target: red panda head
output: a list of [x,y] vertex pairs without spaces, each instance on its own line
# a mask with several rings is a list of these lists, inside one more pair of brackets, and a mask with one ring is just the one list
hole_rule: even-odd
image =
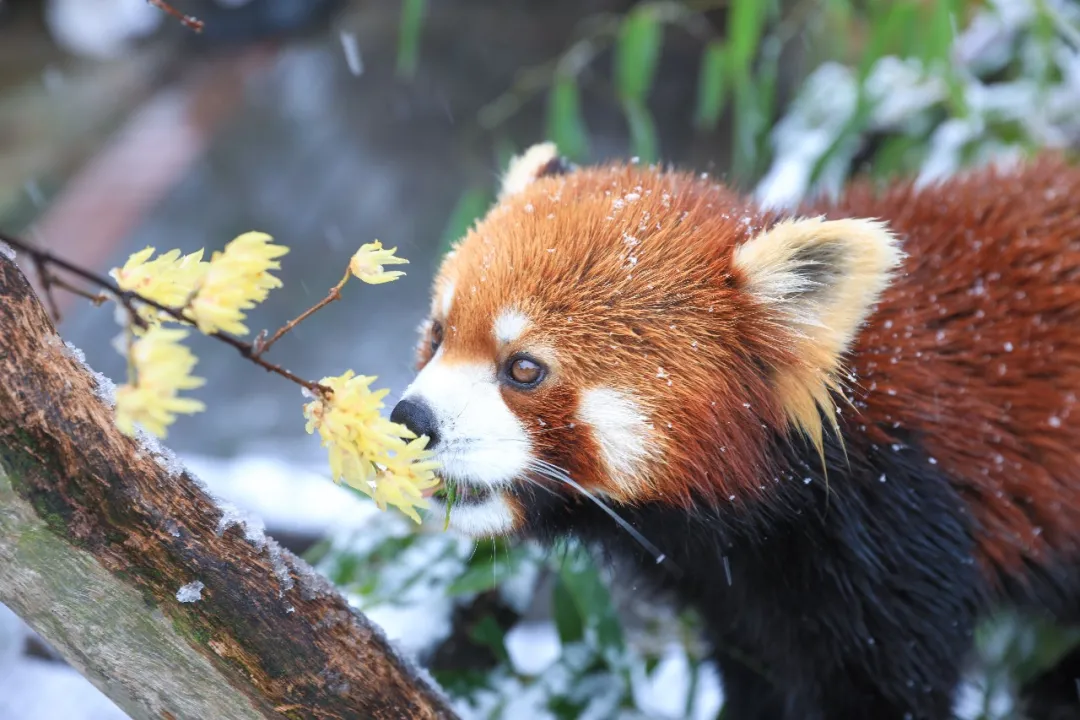
[[556,494],[576,495],[560,478],[566,477],[617,504],[664,503],[675,505],[745,501],[769,491],[767,437],[795,426],[820,444],[823,417],[834,417],[830,389],[837,385],[843,356],[901,256],[892,235],[873,220],[779,220],[702,177],[635,166],[575,169],[559,159],[552,145],[538,145],[513,161],[497,204],[447,256],[435,281],[430,317],[423,327],[418,374],[391,417],[430,437],[444,476],[459,488],[450,524],[476,536],[528,530],[538,519],[526,500],[539,484]]

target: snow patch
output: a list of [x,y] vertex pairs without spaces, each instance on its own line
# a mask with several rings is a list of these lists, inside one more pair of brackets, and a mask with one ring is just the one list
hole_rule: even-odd
[[557,629],[553,622],[546,621],[542,622],[520,622],[509,630],[505,636],[505,645],[514,668],[518,673],[531,676],[538,675],[558,659],[561,653],[561,644]]
[[280,545],[272,539],[265,537],[260,529],[259,533],[262,537],[262,541],[265,545],[271,562],[273,571],[282,586],[278,595],[282,595],[287,591],[294,587],[294,583],[292,579],[289,567],[285,561],[284,552]]
[[298,464],[265,454],[248,454],[230,458],[218,458],[186,453],[182,458],[189,471],[198,475],[211,493],[227,503],[234,513],[240,508],[260,517],[273,529],[305,534],[322,535],[330,531],[355,529],[380,512],[375,504],[332,482],[323,465]]
[[205,586],[201,581],[196,580],[183,586],[176,592],[176,599],[182,603],[190,603],[195,602],[201,599],[201,593]]
[[267,541],[265,534],[265,524],[261,519],[241,510],[227,502],[220,502],[218,506],[222,513],[216,528],[216,533],[220,536],[233,526],[243,526],[244,535],[247,540],[260,550],[264,547]]

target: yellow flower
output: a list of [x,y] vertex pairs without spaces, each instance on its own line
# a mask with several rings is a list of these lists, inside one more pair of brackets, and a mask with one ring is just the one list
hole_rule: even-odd
[[[148,299],[170,307],[181,308],[209,270],[210,264],[202,261],[203,249],[181,257],[179,250],[174,249],[152,260],[150,258],[155,251],[155,247],[146,247],[142,251],[132,254],[122,268],[115,268],[109,272],[122,290],[134,292]],[[166,314],[144,305],[140,305],[138,311],[141,318],[150,326],[155,326],[163,320],[172,318]],[[136,332],[141,332],[139,328],[135,327]]]
[[195,413],[205,409],[204,404],[196,399],[177,397],[180,390],[197,388],[204,384],[205,380],[189,375],[197,360],[189,349],[179,343],[189,334],[187,330],[157,326],[147,330],[132,346],[130,356],[135,372],[135,385],[125,385],[118,388],[116,396],[116,423],[124,434],[134,435],[136,422],[155,435],[165,438],[167,426],[174,422],[176,413]]
[[[422,494],[423,490],[436,487],[440,481],[433,472],[438,468],[438,463],[430,459],[434,453],[425,449],[428,441],[427,436],[413,439],[405,447],[396,451],[392,457],[387,458],[385,467],[379,472],[374,482],[374,500],[381,509],[385,510],[387,505],[394,505],[416,522],[420,524],[421,520],[413,507],[429,507]],[[400,426],[406,433],[410,431]]]
[[335,482],[342,482],[372,497],[381,509],[393,504],[416,522],[421,522],[415,508],[429,506],[420,492],[439,484],[433,472],[437,465],[432,459],[433,453],[425,449],[428,438],[418,438],[404,426],[387,420],[380,415],[388,390],[371,391],[370,385],[376,378],[369,376],[356,376],[351,370],[340,376],[325,378],[319,383],[333,390],[329,396],[316,398],[304,406],[308,434],[318,430],[324,447],[328,448],[332,476]]
[[280,263],[274,260],[290,251],[287,247],[272,244],[270,235],[251,231],[236,238],[228,244],[222,252],[215,253],[210,262],[208,270],[196,290],[196,294],[189,304],[186,315],[191,318],[202,332],[209,334],[220,331],[244,336],[250,331],[242,322],[245,317],[244,310],[250,309],[267,297],[269,290],[281,286],[281,281],[268,271],[280,268]]
[[363,245],[352,257],[350,263],[350,271],[359,279],[370,284],[380,284],[390,282],[406,274],[400,271],[385,271],[382,265],[401,264],[408,264],[409,260],[395,257],[396,247],[388,250],[384,250],[380,241],[376,241]]

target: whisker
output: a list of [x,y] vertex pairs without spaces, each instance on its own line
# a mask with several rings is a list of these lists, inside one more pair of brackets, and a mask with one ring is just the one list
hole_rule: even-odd
[[558,495],[555,491],[541,483],[530,477],[529,478],[527,475],[522,477],[525,481],[538,488],[554,496]]
[[[535,471],[553,480],[563,482],[576,490],[595,504],[608,515],[648,552],[652,555],[658,565],[666,560],[666,554],[662,552],[628,522],[597,497],[571,478],[565,470],[541,459],[533,459],[530,463]],[[668,566],[678,573],[678,568],[668,560]]]

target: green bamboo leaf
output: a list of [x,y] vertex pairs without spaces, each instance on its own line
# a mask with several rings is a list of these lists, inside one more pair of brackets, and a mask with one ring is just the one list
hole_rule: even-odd
[[584,620],[573,597],[563,579],[559,576],[553,589],[552,602],[553,617],[560,640],[565,645],[580,641],[584,636]]
[[695,114],[695,124],[700,129],[715,129],[723,111],[726,89],[727,55],[723,44],[719,41],[711,41],[702,53],[698,82],[697,103]]
[[939,0],[931,5],[931,13],[928,26],[925,32],[925,41],[922,57],[929,64],[940,62],[948,63],[950,53],[953,43],[957,8],[954,0]]
[[880,147],[874,156],[871,166],[873,177],[882,180],[888,180],[905,175],[917,168],[918,164],[912,159],[918,157],[925,144],[924,139],[918,136],[904,135],[893,135],[884,139]]
[[661,51],[663,39],[663,28],[652,7],[645,5],[639,5],[629,12],[622,22],[614,52],[616,87],[621,99],[643,103],[652,85]]
[[494,618],[490,615],[485,615],[468,632],[470,638],[476,643],[488,647],[495,654],[499,661],[508,665],[511,661],[505,645],[505,633]]
[[762,36],[771,3],[766,0],[732,0],[729,9],[728,21],[731,66],[734,73],[748,73]]
[[399,28],[399,36],[397,62],[397,70],[400,75],[411,78],[415,73],[419,58],[420,40],[426,8],[426,0],[403,0],[402,11]]
[[913,27],[912,7],[908,0],[901,0],[885,7],[877,5],[872,6],[876,11],[871,16],[870,36],[859,62],[857,75],[860,87],[877,61],[888,53],[891,42],[905,34],[905,28]]
[[765,39],[761,48],[759,65],[754,84],[756,101],[760,125],[757,129],[758,162],[767,144],[768,133],[774,124],[777,103],[779,72],[779,62],[783,44],[776,38],[771,36]]
[[[624,645],[622,629],[608,590],[592,558],[584,548],[575,546],[559,568],[557,591],[554,601],[556,605],[569,599],[573,603],[583,627],[588,627],[595,630],[600,647],[619,651]],[[571,623],[572,618],[568,610],[564,608],[566,627],[568,631],[578,631]],[[556,621],[561,637],[563,633],[556,609]],[[560,600],[558,594],[559,586],[567,596]]]
[[588,153],[588,134],[580,105],[579,89],[575,76],[558,75],[551,86],[548,103],[547,130],[548,138],[554,142],[562,154],[575,161],[582,161]]
[[738,182],[745,183],[753,180],[758,158],[758,137],[764,125],[759,106],[759,101],[753,84],[750,79],[737,76],[734,80],[734,107],[732,173]]
[[629,128],[632,152],[644,164],[656,163],[659,153],[657,135],[654,122],[650,112],[643,102],[626,101],[622,104]]

